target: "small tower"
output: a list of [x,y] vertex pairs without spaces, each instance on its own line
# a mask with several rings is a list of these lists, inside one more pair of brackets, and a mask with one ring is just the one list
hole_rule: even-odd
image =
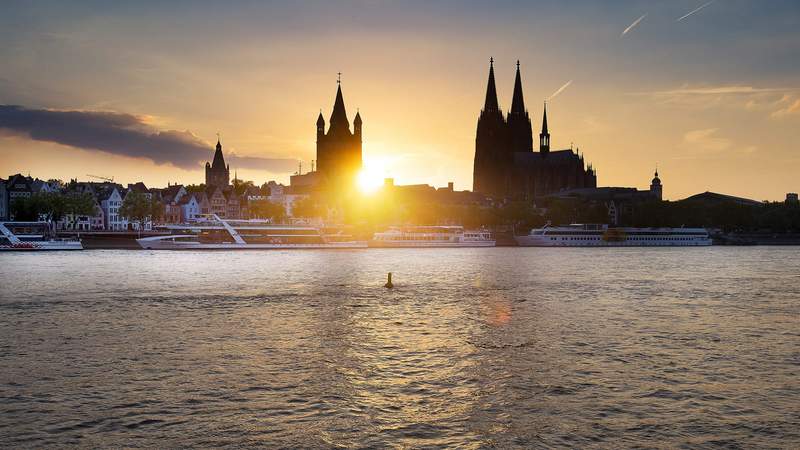
[[322,114],[322,110],[321,109],[316,123],[317,131],[317,140],[319,143],[320,137],[324,136],[325,132],[325,121]]
[[650,186],[650,191],[653,196],[659,200],[662,200],[662,185],[657,169],[656,170]]
[[362,121],[359,110],[357,113],[354,119],[354,135],[360,137],[362,132]]
[[544,155],[548,155],[550,148],[550,135],[548,130],[546,110],[546,102],[545,100],[542,125],[542,129],[540,135],[540,152]]

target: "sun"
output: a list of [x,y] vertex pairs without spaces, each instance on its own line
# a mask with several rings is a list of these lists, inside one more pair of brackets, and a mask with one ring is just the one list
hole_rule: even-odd
[[384,172],[378,168],[366,166],[362,168],[357,177],[357,183],[359,190],[363,193],[372,193],[378,190],[384,183]]

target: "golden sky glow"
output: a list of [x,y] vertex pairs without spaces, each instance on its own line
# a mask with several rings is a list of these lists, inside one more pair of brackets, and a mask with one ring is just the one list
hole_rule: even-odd
[[[668,200],[708,190],[761,199],[782,199],[786,192],[799,191],[797,140],[800,123],[800,81],[797,77],[800,52],[800,12],[787,1],[766,12],[735,2],[716,2],[679,22],[675,20],[701,4],[684,0],[668,4],[626,1],[604,9],[587,1],[564,6],[558,2],[482,4],[468,2],[396,5],[379,2],[313,3],[305,6],[244,4],[229,7],[190,5],[92,8],[15,4],[0,21],[0,59],[0,104],[46,109],[120,112],[141,116],[151,129],[189,131],[207,144],[209,160],[219,130],[226,154],[302,160],[306,170],[314,157],[316,117],[321,107],[327,121],[334,98],[336,73],[341,71],[344,97],[351,122],[358,107],[364,120],[364,158],[372,181],[393,176],[398,184],[427,183],[440,187],[453,180],[457,189],[471,189],[476,121],[484,98],[489,56],[494,56],[499,98],[504,112],[510,105],[515,60],[520,58],[525,98],[537,135],[543,100],[563,88],[547,105],[553,148],[577,147],[598,170],[598,185],[647,187],[657,165]],[[0,176],[21,172],[44,178],[84,178],[90,173],[161,187],[169,182],[202,183],[202,166],[190,169],[29,139],[0,129]],[[257,170],[231,165],[242,179],[288,181],[289,173]],[[648,15],[623,36],[619,34],[643,13]]]

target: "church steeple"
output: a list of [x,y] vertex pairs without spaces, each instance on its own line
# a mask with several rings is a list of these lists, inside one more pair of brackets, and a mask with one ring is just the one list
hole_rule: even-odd
[[493,58],[490,58],[490,68],[488,81],[487,86],[486,96],[484,110],[486,112],[492,112],[499,111],[496,88],[495,84],[495,80],[493,68]]
[[332,113],[330,119],[330,131],[341,129],[346,129],[349,133],[349,124],[343,99],[340,78],[337,82],[337,93]]
[[218,136],[218,142],[217,142],[215,151],[212,164],[212,168],[224,168],[225,164],[224,157],[222,151],[222,146]]
[[510,113],[522,115],[525,114],[525,108],[522,87],[520,69],[520,63],[517,59],[517,65],[515,82],[512,101]]
[[550,135],[548,130],[546,110],[546,102],[545,100],[542,125],[542,129],[540,135],[540,152],[544,154],[549,153],[550,147]]
[[215,186],[223,188],[228,186],[230,181],[229,172],[229,166],[226,165],[222,151],[222,146],[218,135],[218,141],[215,150],[212,162],[211,164],[207,163],[205,167],[206,177],[206,186]]

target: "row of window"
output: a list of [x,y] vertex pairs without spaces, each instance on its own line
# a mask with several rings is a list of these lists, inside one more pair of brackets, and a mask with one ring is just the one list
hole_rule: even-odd
[[[627,240],[644,241],[688,241],[695,240],[695,237],[673,237],[665,239],[666,238],[646,237],[635,237],[627,237],[626,241]],[[591,237],[549,237],[550,240],[565,240],[576,241],[574,240],[583,241],[600,241],[604,239],[601,237]]]

